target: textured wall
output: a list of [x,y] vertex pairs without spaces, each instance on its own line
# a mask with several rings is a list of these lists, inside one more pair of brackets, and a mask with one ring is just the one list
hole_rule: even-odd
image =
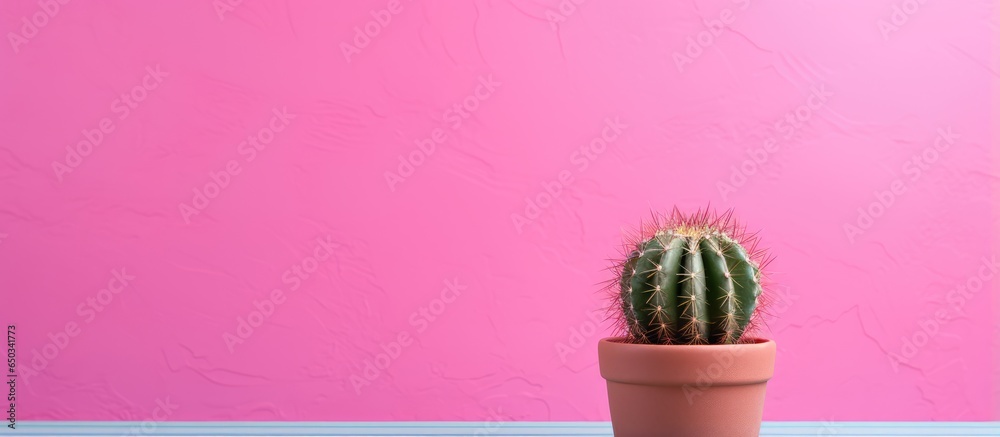
[[992,417],[996,362],[990,348],[998,314],[991,295],[995,261],[997,155],[991,139],[991,84],[999,69],[991,66],[990,1],[717,1],[651,2],[494,0],[321,2],[285,1],[57,2],[3,1],[0,22],[10,46],[0,49],[3,142],[0,146],[0,322],[18,326],[21,419],[328,420],[607,420],[608,412],[594,347],[608,327],[592,312],[603,304],[595,286],[622,233],[654,209],[733,206],[776,254],[770,335],[779,343],[777,375],[769,387],[766,420],[986,420]]

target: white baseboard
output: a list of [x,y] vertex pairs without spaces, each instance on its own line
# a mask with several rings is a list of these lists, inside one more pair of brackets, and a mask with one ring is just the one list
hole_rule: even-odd
[[[494,423],[472,422],[119,422],[75,421],[24,421],[16,423],[16,429],[6,429],[4,435],[21,436],[295,436],[492,436],[498,437],[515,436],[521,437],[538,436],[612,436],[610,422],[518,422]],[[764,422],[760,436],[852,436],[856,437],[907,436],[1000,436],[1000,422]]]

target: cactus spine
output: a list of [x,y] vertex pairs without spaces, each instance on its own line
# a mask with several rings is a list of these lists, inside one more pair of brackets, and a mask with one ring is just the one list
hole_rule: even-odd
[[618,267],[620,275],[617,281],[620,316],[629,338],[633,342],[660,344],[731,344],[739,342],[758,308],[758,300],[762,294],[760,265],[733,234],[742,234],[736,226],[730,224],[730,214],[710,216],[707,211],[686,217],[676,212],[664,225],[655,225],[651,236],[639,240]]

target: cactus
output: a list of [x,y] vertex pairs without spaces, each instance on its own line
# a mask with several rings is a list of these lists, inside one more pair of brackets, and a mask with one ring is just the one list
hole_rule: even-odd
[[619,325],[629,342],[663,344],[731,344],[740,342],[760,311],[763,292],[761,267],[769,261],[761,251],[756,250],[756,236],[746,234],[745,229],[734,222],[730,211],[720,215],[706,209],[687,216],[676,210],[670,215],[654,217],[653,223],[640,230],[626,245],[624,259],[612,266],[618,275],[611,283]]

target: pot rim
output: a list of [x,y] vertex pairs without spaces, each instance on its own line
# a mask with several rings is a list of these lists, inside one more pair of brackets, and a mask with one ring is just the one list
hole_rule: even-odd
[[724,345],[666,345],[625,343],[623,337],[606,337],[598,342],[598,358],[601,375],[610,382],[647,385],[667,385],[674,386],[698,384],[707,377],[711,380],[711,385],[739,385],[764,383],[773,376],[776,351],[776,343],[769,339],[753,338],[754,342]]
[[599,343],[612,343],[617,345],[650,348],[693,349],[739,347],[755,348],[756,347],[767,347],[767,343],[775,343],[774,339],[751,337],[752,342],[729,344],[704,344],[700,345],[686,344],[659,344],[633,343],[627,342],[625,337],[619,336],[607,337],[600,339]]

